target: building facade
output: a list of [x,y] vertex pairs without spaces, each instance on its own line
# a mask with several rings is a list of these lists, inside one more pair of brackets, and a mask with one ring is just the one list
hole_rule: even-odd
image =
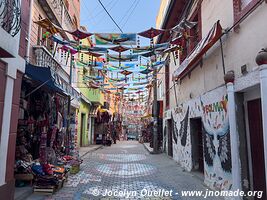
[[[92,65],[97,58],[84,52],[79,52],[79,61],[77,62],[78,70],[77,75],[78,73],[78,83],[77,88],[79,89],[86,100],[81,101],[79,112],[80,113],[79,117],[80,123],[79,131],[80,137],[80,142],[79,142],[81,146],[85,146],[94,143],[94,129],[96,114],[98,107],[104,104],[103,99],[104,97],[102,92],[98,89],[90,88],[89,83],[89,77],[97,77],[97,70],[95,70],[91,67],[88,66]],[[86,39],[81,40],[81,45],[87,47],[91,47],[92,43],[89,38],[84,38]],[[86,27],[81,28],[86,31]]]
[[[266,16],[266,2],[261,0],[205,1],[169,1],[164,19],[158,21],[158,28],[168,29],[174,27],[185,19],[196,24],[191,27],[183,27],[182,38],[179,42],[179,50],[173,54],[169,54],[167,64],[161,71],[166,75],[162,76],[164,87],[164,126],[167,130],[165,140],[166,152],[184,168],[189,171],[199,171],[205,183],[213,189],[220,190],[241,189],[245,191],[252,190],[266,192],[266,158],[266,130],[262,127],[266,127],[264,117],[266,117],[265,88],[265,79],[266,67],[257,65],[255,59],[260,49],[266,47],[267,42],[265,37],[267,30],[263,23]],[[166,33],[158,38],[157,42],[161,43],[170,39],[170,35]]]
[[29,34],[27,25],[29,21],[28,11],[30,6],[29,0],[6,0],[1,2],[0,8],[1,12],[0,17],[0,76],[1,87],[0,92],[0,150],[0,158],[2,161],[0,168],[0,192],[3,199],[13,199],[15,182],[13,175],[13,169],[15,154],[16,132],[19,108],[19,99],[22,77],[25,70],[26,40],[25,35]]

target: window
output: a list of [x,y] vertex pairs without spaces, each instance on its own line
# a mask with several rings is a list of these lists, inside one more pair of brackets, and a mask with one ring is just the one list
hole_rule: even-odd
[[262,0],[233,0],[234,16],[234,23],[238,22],[241,18],[245,16],[253,7],[261,1]]
[[190,29],[186,28],[185,32],[182,34],[184,35],[183,39],[183,43],[182,45],[183,49],[180,56],[180,62],[183,62],[186,57],[193,51],[195,47],[201,39],[201,10],[199,7],[192,15],[189,21],[193,22],[197,22],[197,25]]

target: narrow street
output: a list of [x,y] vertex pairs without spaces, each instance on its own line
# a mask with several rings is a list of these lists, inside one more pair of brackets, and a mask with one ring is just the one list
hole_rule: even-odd
[[[81,170],[78,174],[70,176],[64,187],[52,196],[45,199],[49,200],[66,200],[70,199],[81,200],[86,199],[90,200],[109,199],[127,199],[125,195],[121,197],[105,196],[105,190],[114,192],[117,191],[137,191],[137,196],[131,195],[128,199],[199,199],[203,199],[203,197],[180,197],[179,193],[182,191],[204,191],[207,189],[199,178],[182,170],[175,162],[164,154],[152,155],[143,146],[143,145],[135,141],[122,141],[110,147],[106,147],[85,155],[83,158],[83,163],[81,166]],[[149,197],[143,193],[143,197],[140,196],[143,189],[147,189],[147,191],[157,191],[162,190],[169,191],[173,191],[172,197],[155,197],[155,195]],[[41,199],[44,197],[36,194],[31,196],[28,200],[35,199]],[[216,197],[205,198],[208,199],[223,199]]]
[[0,183],[0,200],[67,200],[136,199],[214,200],[218,199],[231,200],[267,200],[267,17],[267,0],[230,0],[226,1],[178,0],[5,0],[0,0]]

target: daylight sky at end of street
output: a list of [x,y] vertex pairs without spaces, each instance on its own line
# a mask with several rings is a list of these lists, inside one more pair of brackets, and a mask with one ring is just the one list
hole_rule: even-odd
[[[160,4],[160,0],[101,0],[102,4],[104,4],[106,8],[117,23],[123,31],[125,33],[136,33],[141,32],[155,26],[156,22],[156,16],[157,16]],[[81,0],[81,19],[80,24],[86,27],[89,32],[97,33],[120,33],[120,31],[104,10],[100,4],[98,0]],[[140,43],[143,44],[143,38]],[[148,44],[148,40],[146,43]]]

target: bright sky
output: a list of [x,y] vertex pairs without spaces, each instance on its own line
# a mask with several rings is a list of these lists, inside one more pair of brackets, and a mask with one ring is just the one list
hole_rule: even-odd
[[[160,4],[160,0],[101,0],[101,1],[114,19],[125,33],[131,33],[140,32],[150,28],[151,27],[155,27],[156,19]],[[81,25],[86,26],[89,32],[111,32],[120,33],[119,29],[115,25],[97,0],[81,0]]]

